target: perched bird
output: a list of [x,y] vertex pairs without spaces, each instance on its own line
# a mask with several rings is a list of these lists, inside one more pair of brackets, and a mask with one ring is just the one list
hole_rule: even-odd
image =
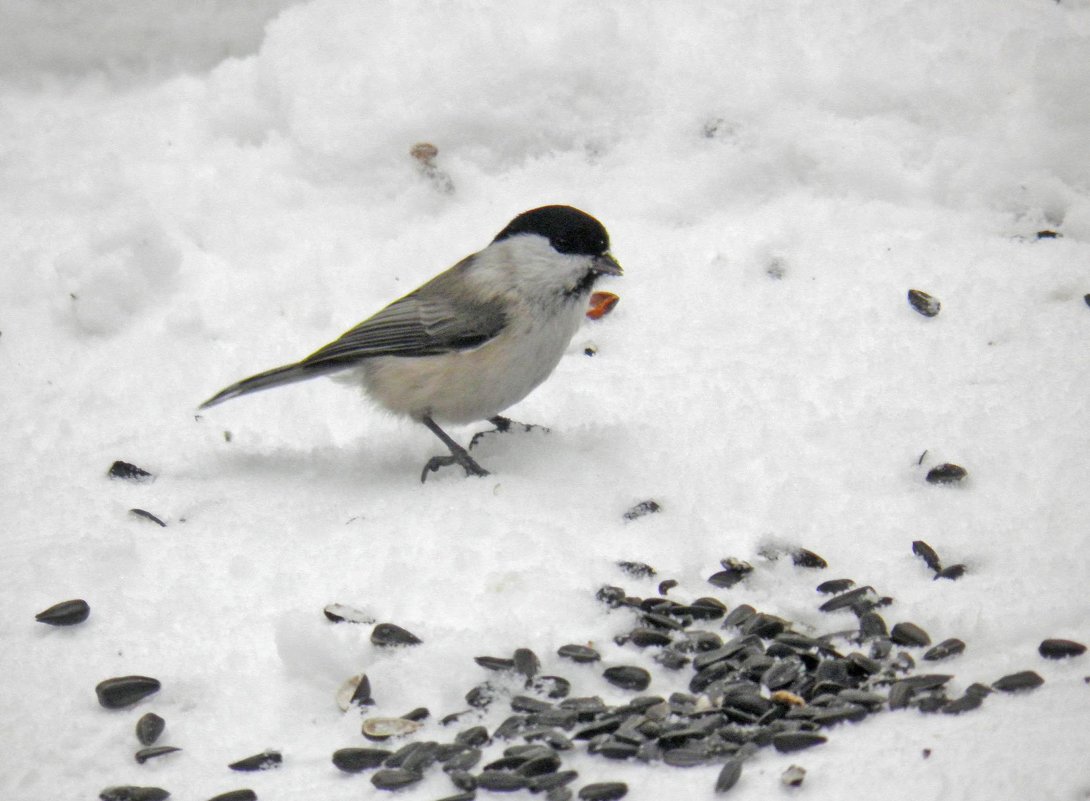
[[422,471],[421,482],[440,467],[458,464],[470,475],[489,475],[473,458],[440,427],[437,421],[459,424],[488,419],[500,432],[508,429],[511,421],[498,414],[524,398],[553,372],[585,314],[591,289],[601,275],[619,276],[623,270],[611,254],[607,231],[597,219],[571,206],[551,205],[527,211],[514,218],[483,250],[469,256],[297,363],[274,368],[229,386],[202,404],[203,409],[244,394],[339,372],[337,378],[359,386],[382,407],[425,424],[448,448],[451,455],[431,457]]

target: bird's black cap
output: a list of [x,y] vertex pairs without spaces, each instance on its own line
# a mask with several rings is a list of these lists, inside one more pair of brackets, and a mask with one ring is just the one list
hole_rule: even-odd
[[562,254],[599,256],[609,252],[609,239],[607,231],[597,219],[573,207],[562,205],[550,205],[526,211],[514,218],[492,241],[496,242],[521,234],[536,234],[547,238],[554,249]]

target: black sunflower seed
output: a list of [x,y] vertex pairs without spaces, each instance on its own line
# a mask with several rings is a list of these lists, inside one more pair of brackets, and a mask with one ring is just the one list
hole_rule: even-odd
[[489,734],[487,729],[481,725],[477,725],[464,730],[455,735],[455,742],[461,744],[473,747],[479,747],[489,742]]
[[638,750],[637,745],[606,737],[603,741],[593,741],[588,744],[588,752],[597,755],[612,759],[621,760],[628,759],[635,756]]
[[469,747],[462,751],[443,761],[443,770],[448,773],[456,771],[466,771],[472,768],[479,762],[483,755],[480,749],[473,747]]
[[156,787],[147,787],[127,785],[106,788],[100,792],[99,801],[162,801],[170,796],[169,792],[164,789]]
[[917,540],[912,542],[912,550],[914,554],[921,558],[930,569],[936,572],[940,571],[942,568],[941,560],[937,553],[929,544],[922,540]]
[[149,472],[128,462],[118,460],[113,463],[108,470],[107,474],[109,478],[128,480],[141,482],[154,480],[154,476]]
[[400,768],[384,768],[373,774],[370,781],[378,790],[396,790],[418,782],[423,778],[422,774]]
[[246,788],[226,792],[212,797],[207,801],[257,801],[257,795],[253,790]]
[[101,682],[95,687],[100,705],[106,708],[115,709],[123,708],[136,703],[146,697],[159,691],[161,685],[159,681],[149,677],[135,675],[108,679]]
[[229,769],[237,771],[256,771],[270,769],[279,766],[282,762],[282,756],[280,752],[270,750],[237,761],[228,765]]
[[715,573],[706,580],[710,583],[721,588],[730,588],[744,579],[753,569],[752,565],[732,557],[720,561],[724,570]]
[[137,722],[135,730],[137,737],[141,744],[148,746],[153,745],[165,728],[165,723],[164,719],[154,713],[149,712],[143,715]]
[[465,697],[466,702],[472,707],[477,708],[483,708],[488,706],[495,698],[497,694],[497,690],[491,683],[485,682],[469,690]]
[[809,550],[803,548],[799,548],[792,553],[792,561],[794,565],[805,568],[822,569],[827,568],[828,564],[826,560],[817,554]]
[[523,777],[530,778],[543,775],[556,773],[559,769],[561,765],[561,761],[559,757],[553,754],[549,748],[550,753],[546,753],[532,758],[525,762],[516,769],[516,772]]
[[1046,639],[1041,642],[1038,649],[1041,656],[1050,659],[1060,659],[1078,656],[1086,652],[1087,648],[1085,645],[1071,640],[1063,639]]
[[754,635],[763,639],[771,639],[782,632],[787,628],[788,621],[770,614],[759,612],[748,619],[745,623],[740,626],[740,630],[743,634]]
[[667,645],[671,642],[670,636],[661,631],[647,628],[638,628],[629,633],[629,641],[638,647],[662,646]]
[[823,582],[816,587],[816,591],[822,594],[840,594],[852,588],[855,583],[852,579],[834,579]]
[[630,521],[651,514],[661,511],[661,505],[654,500],[649,499],[641,502],[632,507],[623,514],[623,518]]
[[596,716],[605,712],[607,707],[601,698],[595,696],[590,697],[583,697],[567,698],[560,702],[559,706],[564,709],[576,712],[580,720],[586,722],[593,720]]
[[664,763],[673,767],[694,767],[707,764],[712,758],[706,749],[683,746],[663,751],[662,758]]
[[827,737],[810,732],[797,731],[793,732],[783,732],[773,735],[771,739],[772,744],[776,750],[782,753],[790,753],[821,744],[827,741]]
[[677,586],[678,582],[672,579],[668,579],[659,583],[657,590],[660,595],[665,596],[669,590]]
[[73,599],[56,604],[35,615],[36,621],[55,626],[69,626],[78,624],[86,620],[90,613],[90,608],[86,601],[79,599]]
[[513,655],[513,660],[515,671],[526,678],[531,680],[540,670],[540,661],[536,654],[531,650],[526,648],[518,648]]
[[909,622],[903,622],[894,625],[890,632],[890,638],[895,644],[906,646],[917,646],[921,647],[931,645],[931,640],[928,634],[921,627]]
[[605,782],[586,785],[579,790],[578,796],[581,801],[615,801],[625,796],[628,792],[628,788],[627,784],[620,782]]
[[1007,675],[992,683],[992,687],[997,690],[1004,692],[1015,692],[1033,689],[1042,685],[1044,681],[1036,672],[1026,670]]
[[512,697],[510,703],[512,710],[516,712],[531,713],[536,713],[543,712],[552,708],[552,705],[547,702],[541,700],[530,696],[520,695]]
[[[439,744],[433,741],[419,742],[416,748],[403,756],[399,765],[392,766],[419,773],[423,772],[437,761],[438,756]],[[388,759],[386,766],[391,767]]]
[[756,610],[751,606],[747,604],[741,604],[729,612],[723,620],[721,628],[739,627],[756,614]]
[[865,639],[869,639],[875,637],[885,637],[890,635],[883,617],[874,611],[868,611],[859,616],[859,629],[861,637]]
[[865,603],[873,605],[878,595],[870,585],[858,587],[835,596],[821,605],[818,609],[823,612],[831,612],[846,608],[854,608],[856,604]]
[[448,775],[452,783],[459,789],[468,792],[475,792],[477,785],[476,779],[473,775],[466,771],[450,771]]
[[926,317],[933,317],[937,315],[941,309],[941,305],[940,301],[928,294],[922,291],[914,289],[909,289],[907,295],[908,303],[920,314]]
[[355,773],[381,766],[394,752],[385,749],[352,747],[340,749],[334,752],[332,756],[332,762],[341,771],[349,773]]
[[654,577],[656,573],[655,569],[649,565],[636,561],[620,561],[616,563],[623,572],[634,578],[647,578]]
[[731,758],[725,762],[717,778],[714,790],[718,793],[723,793],[728,791],[737,783],[741,776],[743,765],[743,760],[736,758]]
[[509,671],[514,669],[515,665],[514,660],[506,658],[487,656],[474,657],[474,661],[480,666],[488,670],[495,671]]
[[923,659],[930,661],[938,661],[961,653],[965,650],[966,644],[958,638],[949,638],[934,646],[924,653]]
[[789,686],[805,672],[805,668],[800,659],[794,658],[789,658],[776,661],[761,673],[760,683],[770,690],[776,690]]
[[960,698],[950,701],[943,706],[941,711],[945,714],[958,714],[978,708],[983,703],[983,697],[977,694],[967,693]]
[[937,572],[934,578],[936,580],[940,579],[957,580],[967,572],[967,568],[964,564],[960,564],[950,565]]
[[559,656],[569,659],[578,663],[589,663],[597,661],[601,658],[600,654],[592,648],[586,646],[575,644],[569,644],[560,647],[557,652]]
[[421,640],[412,633],[401,627],[391,623],[382,623],[375,626],[370,638],[373,645],[380,647],[405,646],[411,646],[421,644]]
[[486,771],[475,776],[478,788],[494,792],[512,792],[528,788],[530,783],[527,778],[520,775],[499,770]]
[[868,714],[867,708],[857,704],[846,703],[834,706],[830,706],[815,713],[810,719],[815,723],[822,726],[829,726],[846,721],[855,722],[863,720]]
[[620,688],[628,690],[643,691],[649,686],[651,679],[650,673],[645,669],[633,666],[616,666],[605,669],[603,676],[609,683]]
[[934,484],[956,484],[964,480],[967,476],[967,470],[959,465],[949,463],[945,463],[930,469],[926,476],[926,482]]
[[530,781],[530,790],[535,793],[542,792],[546,792],[566,786],[578,778],[578,773],[573,770],[569,770],[533,777]]
[[528,720],[527,716],[520,714],[516,714],[509,717],[502,722],[493,732],[493,737],[502,740],[508,740],[518,735],[528,724]]
[[152,746],[137,751],[134,755],[135,760],[140,764],[144,764],[148,760],[176,752],[180,751],[180,748],[168,746]]
[[476,797],[476,794],[474,790],[471,790],[444,797],[438,801],[475,801]]
[[555,699],[561,699],[565,698],[570,694],[571,684],[568,680],[560,676],[546,675],[540,675],[527,682],[527,687],[538,693],[544,693],[548,698]]

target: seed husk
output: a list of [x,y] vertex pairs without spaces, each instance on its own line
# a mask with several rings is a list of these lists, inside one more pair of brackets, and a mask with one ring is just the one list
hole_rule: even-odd
[[105,788],[100,793],[99,797],[100,801],[162,801],[170,796],[169,792],[162,788],[126,785]]
[[138,764],[143,764],[150,759],[156,758],[161,756],[180,751],[180,748],[169,746],[154,746],[141,749],[133,755]]
[[340,770],[347,773],[356,773],[381,766],[394,752],[385,749],[352,747],[340,749],[334,752],[332,756],[332,762]]
[[332,603],[323,608],[323,612],[326,618],[332,622],[337,623],[371,624],[375,623],[375,619],[370,615],[363,611],[338,603]]
[[365,719],[362,724],[362,733],[368,739],[374,741],[384,741],[394,737],[410,734],[420,729],[422,725],[420,722],[408,720],[403,718],[374,717]]
[[1036,672],[1026,670],[1007,675],[992,683],[992,687],[997,690],[1004,692],[1014,692],[1030,690],[1042,685],[1045,681]]
[[90,613],[90,608],[86,601],[79,598],[58,603],[36,614],[34,620],[54,626],[70,626],[79,624],[86,620]]
[[142,745],[149,746],[153,745],[165,728],[165,720],[154,713],[149,712],[143,715],[137,722],[135,729],[137,738]]
[[130,706],[159,691],[161,684],[157,679],[143,676],[134,675],[113,678],[102,681],[95,688],[100,706],[111,709],[118,709]]
[[1078,656],[1086,652],[1087,648],[1085,645],[1068,639],[1046,639],[1041,642],[1038,649],[1041,656],[1050,659],[1060,659]]
[[604,782],[600,783],[589,784],[580,789],[578,796],[581,801],[615,801],[625,796],[628,792],[628,788],[627,784],[620,782]]
[[804,768],[796,765],[791,765],[785,770],[781,776],[781,783],[786,786],[791,787],[798,787],[803,783],[806,772]]
[[366,674],[359,674],[346,680],[338,690],[336,698],[338,706],[342,711],[347,711],[353,706],[361,707],[375,704],[371,696],[371,686]]
[[371,782],[379,790],[397,790],[415,783],[423,779],[422,774],[401,768],[382,768],[372,775]]
[[271,769],[278,767],[283,761],[281,752],[269,750],[237,761],[228,765],[231,770],[247,772]]
[[413,646],[423,643],[420,639],[410,632],[396,624],[388,623],[382,623],[375,626],[370,638],[373,645],[380,647]]

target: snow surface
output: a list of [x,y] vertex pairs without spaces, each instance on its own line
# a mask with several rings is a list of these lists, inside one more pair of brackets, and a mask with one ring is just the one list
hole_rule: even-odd
[[[762,750],[731,794],[739,799],[1086,799],[1090,793],[1090,656],[1050,663],[1035,652],[1046,636],[1089,641],[1090,313],[1090,2],[992,2],[356,2],[48,3],[8,0],[0,4],[0,354],[3,433],[0,798],[88,800],[109,784],[160,785],[185,800],[251,786],[263,800],[387,797],[329,763],[334,749],[364,744],[357,714],[341,714],[333,695],[346,677],[365,670],[384,715],[427,705],[433,717],[421,736],[449,741],[437,718],[465,708],[464,693],[487,676],[471,659],[529,646],[581,693],[623,700],[594,667],[562,664],[554,650],[567,642],[594,642],[610,664],[649,664],[649,655],[610,642],[634,622],[593,599],[605,582],[648,596],[662,577],[680,581],[671,597],[747,602],[819,633],[852,626],[851,613],[819,614],[818,581],[849,576],[897,599],[883,616],[969,643],[964,655],[935,667],[956,674],[951,690],[1031,668],[1047,682],[1029,694],[989,696],[980,710],[957,716],[892,711],[834,729],[827,745],[791,756]],[[377,413],[331,381],[249,396],[195,417],[195,405],[235,379],[301,357],[490,239],[516,212],[554,201],[580,206],[606,223],[626,276],[603,287],[622,295],[615,313],[582,329],[554,376],[510,414],[552,430],[492,439],[478,453],[493,476],[471,481],[451,471],[420,485],[419,468],[442,448],[424,428]],[[623,764],[581,754],[565,759],[588,780],[626,780],[632,801],[712,798],[716,769]],[[380,652],[367,641],[371,627],[329,624],[321,608],[336,600],[419,634],[423,646]],[[95,683],[127,673],[158,677],[162,692],[126,711],[99,708]],[[167,719],[162,741],[184,751],[137,766],[134,721],[149,710]],[[67,630],[34,623],[35,612],[75,596],[91,603],[90,620]],[[909,547],[919,537],[970,571],[958,582],[936,581]],[[756,555],[768,543],[807,546],[831,562],[820,574]],[[730,555],[758,566],[747,582],[722,592],[704,581]],[[268,747],[283,751],[284,766],[258,775],[233,774],[225,764]],[[926,469],[947,460],[967,467],[970,479],[955,489],[926,484]],[[154,472],[153,484],[108,480],[105,470],[121,458]],[[454,791],[435,770],[402,797],[429,800]],[[905,302],[910,287],[940,298],[942,314],[925,320]],[[621,558],[652,563],[657,579],[631,580],[614,566]],[[431,178],[408,154],[422,140],[440,148]],[[790,794],[778,779],[790,763],[806,767],[805,785]],[[668,695],[689,677],[657,671],[650,691]],[[625,523],[622,512],[650,497],[661,513]],[[127,513],[136,506],[162,517],[166,529]]]

